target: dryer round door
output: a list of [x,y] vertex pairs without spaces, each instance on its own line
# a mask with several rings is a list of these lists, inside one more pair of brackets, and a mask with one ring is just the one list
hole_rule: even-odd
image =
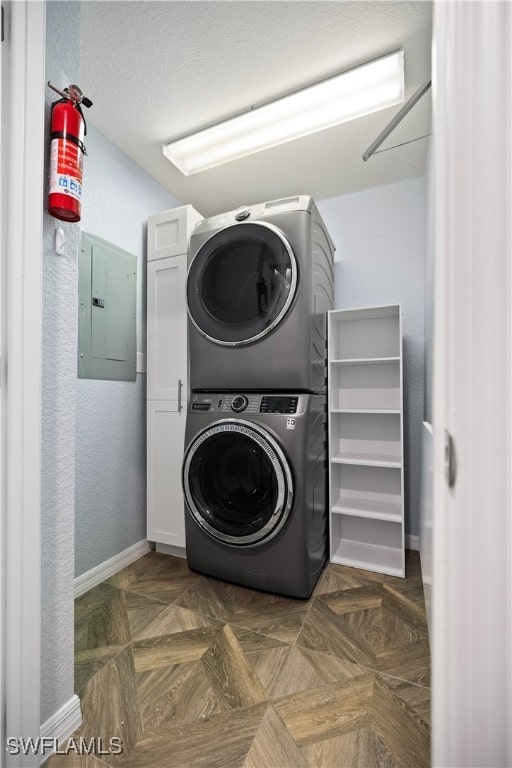
[[270,540],[279,532],[289,516],[293,501],[293,486],[292,475],[287,459],[276,441],[268,432],[253,424],[239,420],[225,420],[217,423],[199,434],[193,441],[186,452],[183,468],[183,479],[184,491],[190,513],[202,529],[215,539],[232,545],[247,546]]
[[293,300],[297,285],[297,263],[291,247],[283,233],[276,227],[268,223],[242,222],[216,233],[199,249],[190,266],[187,283],[187,299],[190,318],[200,333],[210,340],[220,345],[237,346],[257,341],[269,333],[284,319]]

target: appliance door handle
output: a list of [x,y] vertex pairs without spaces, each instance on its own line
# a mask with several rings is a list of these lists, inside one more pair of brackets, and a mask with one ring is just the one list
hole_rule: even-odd
[[178,379],[178,407],[177,405],[178,412],[181,412],[183,406],[182,405],[182,391],[183,383],[181,379]]

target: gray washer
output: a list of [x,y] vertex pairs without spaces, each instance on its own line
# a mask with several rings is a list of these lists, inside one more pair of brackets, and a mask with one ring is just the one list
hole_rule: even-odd
[[192,393],[187,413],[186,446],[183,468],[187,557],[190,568],[202,573],[249,587],[294,597],[309,598],[326,561],[327,549],[326,404],[325,396],[293,393],[209,393]]
[[190,390],[239,389],[324,392],[326,387],[326,311],[333,308],[333,244],[312,197],[303,195],[246,207],[241,221],[240,209],[201,221],[195,228],[190,241],[187,298],[189,315]]

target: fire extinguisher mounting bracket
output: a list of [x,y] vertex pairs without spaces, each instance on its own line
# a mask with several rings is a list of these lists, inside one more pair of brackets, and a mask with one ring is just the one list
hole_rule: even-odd
[[94,104],[88,97],[84,96],[79,86],[72,84],[67,88],[63,89],[60,89],[49,81],[48,82],[48,86],[53,90],[64,98],[72,102],[76,105],[82,105],[89,108]]

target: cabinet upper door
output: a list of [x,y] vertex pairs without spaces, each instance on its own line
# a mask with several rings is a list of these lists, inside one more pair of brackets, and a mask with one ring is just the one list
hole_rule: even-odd
[[185,293],[186,287],[186,253],[181,256],[149,262],[147,268],[147,400],[175,400],[181,403],[182,398],[186,398],[187,376],[187,317]]
[[155,214],[148,219],[148,247],[147,258],[148,262],[157,259],[179,256],[187,253],[189,236],[193,228],[202,217],[192,206],[188,205]]

